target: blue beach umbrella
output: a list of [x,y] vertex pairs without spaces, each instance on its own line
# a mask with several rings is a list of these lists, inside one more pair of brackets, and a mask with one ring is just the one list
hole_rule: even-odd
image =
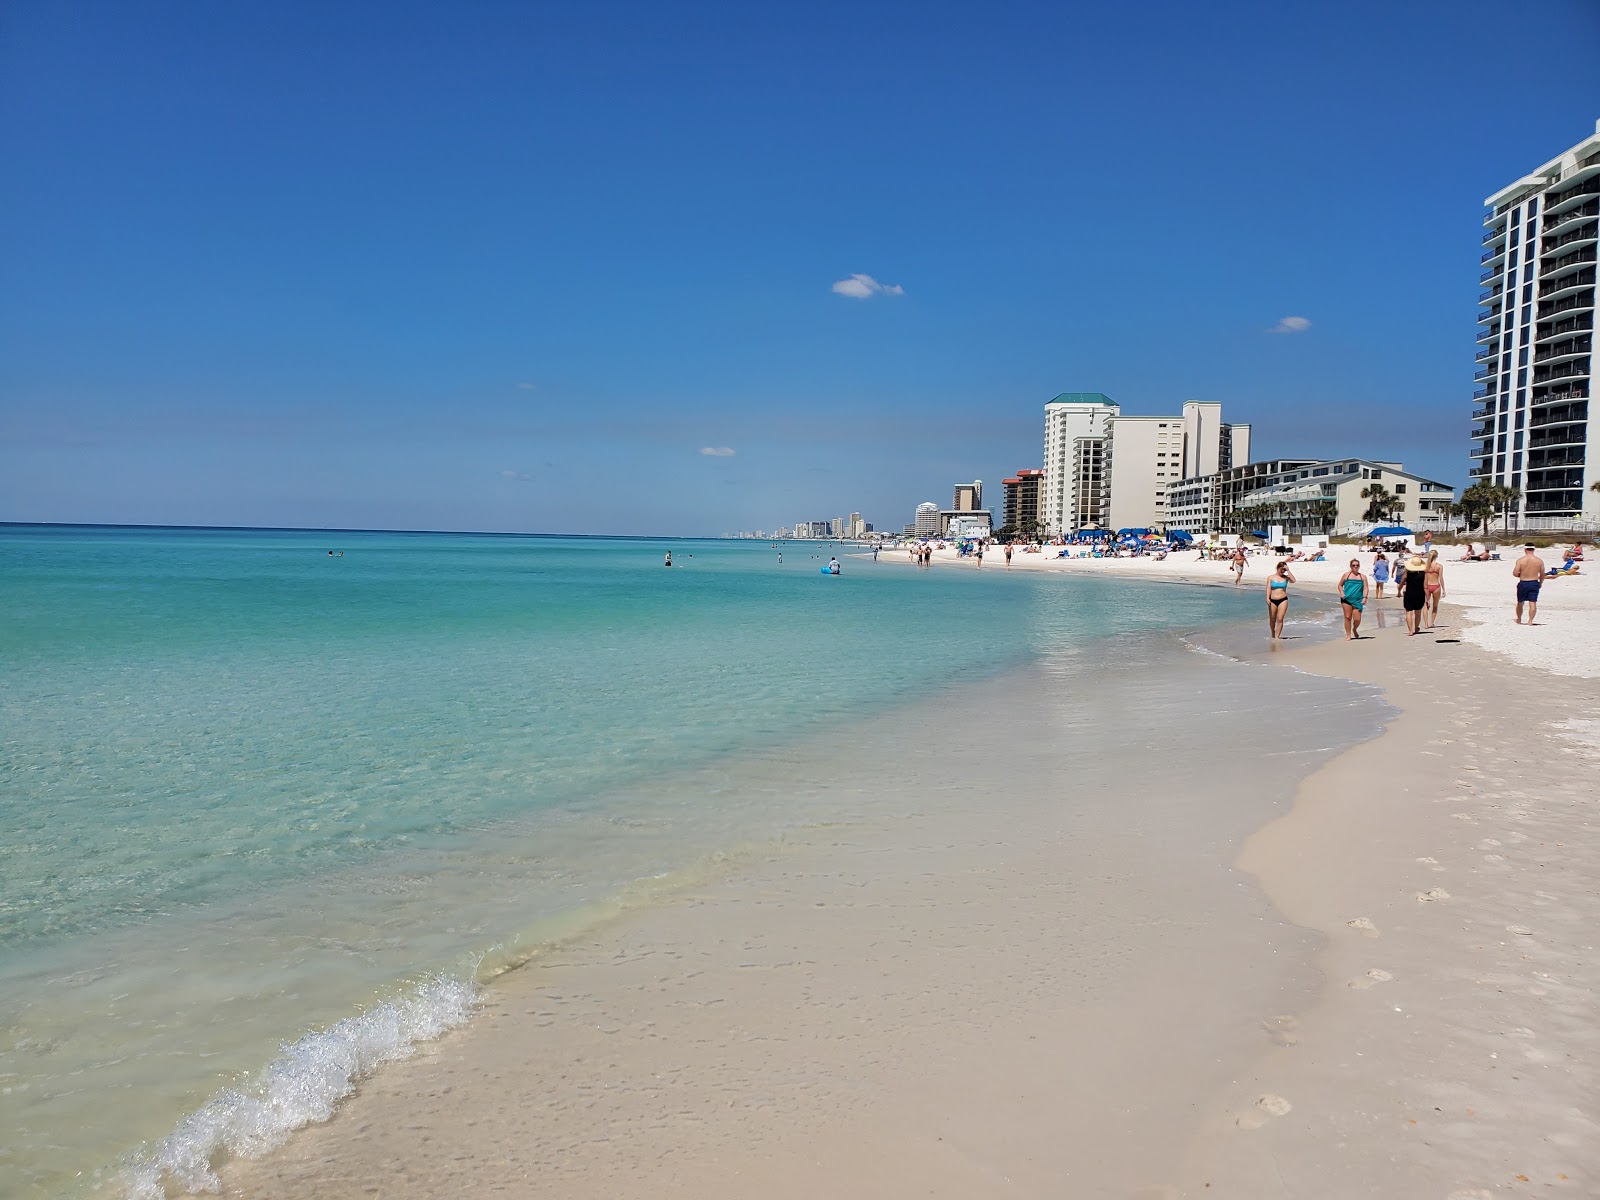
[[1376,527],[1369,531],[1369,536],[1384,537],[1393,537],[1410,536],[1413,532],[1409,528],[1397,526]]

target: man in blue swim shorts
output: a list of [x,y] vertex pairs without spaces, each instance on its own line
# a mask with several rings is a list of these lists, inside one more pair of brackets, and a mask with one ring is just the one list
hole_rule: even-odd
[[1517,582],[1516,622],[1521,626],[1526,605],[1529,626],[1533,624],[1537,611],[1537,603],[1546,566],[1535,553],[1534,545],[1526,545],[1523,554],[1513,566],[1513,574]]

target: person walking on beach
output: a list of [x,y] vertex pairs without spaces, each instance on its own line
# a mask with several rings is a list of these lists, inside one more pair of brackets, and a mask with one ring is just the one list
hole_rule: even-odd
[[1242,545],[1235,549],[1232,557],[1235,579],[1235,586],[1240,585],[1246,568],[1246,554]]
[[1339,578],[1339,584],[1346,640],[1360,640],[1359,631],[1367,588],[1367,580],[1361,570],[1360,559],[1351,559],[1348,571]]
[[1439,604],[1444,594],[1444,565],[1439,559],[1437,549],[1429,549],[1426,554],[1424,575],[1425,607],[1428,629],[1432,630],[1437,620]]
[[1404,574],[1401,591],[1408,635],[1414,636],[1422,631],[1423,616],[1426,600],[1426,562],[1419,556],[1413,555],[1404,562]]
[[1012,544],[1008,542],[1004,548],[1005,565],[1009,569],[1011,563],[1013,552],[1013,548]]
[[1375,598],[1384,598],[1384,589],[1390,578],[1390,563],[1385,554],[1379,550],[1374,561],[1373,581],[1375,585]]
[[1523,624],[1524,607],[1527,607],[1527,624],[1534,624],[1540,591],[1546,568],[1544,563],[1535,553],[1535,547],[1530,544],[1524,547],[1524,553],[1513,565],[1513,576],[1517,580],[1516,595],[1516,624]]
[[977,568],[981,569],[983,559],[984,545],[982,541],[976,542],[976,564]]
[[1288,600],[1289,585],[1297,581],[1289,569],[1287,561],[1280,561],[1267,584],[1267,593],[1270,640],[1282,640],[1282,633]]

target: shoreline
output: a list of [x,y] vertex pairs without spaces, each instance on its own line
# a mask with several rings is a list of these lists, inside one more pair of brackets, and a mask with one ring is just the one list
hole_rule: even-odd
[[[1288,811],[1261,824],[1244,841],[1236,862],[1254,877],[1276,911],[1316,941],[1307,951],[1325,979],[1320,987],[1257,1018],[1267,1050],[1237,1064],[1237,1076],[1200,1105],[1170,1171],[1125,1193],[1153,1200],[1203,1195],[1281,1196],[1289,1179],[1299,1195],[1434,1195],[1473,1200],[1528,1180],[1585,1195],[1600,1177],[1593,1104],[1597,1034],[1584,1020],[1599,981],[1589,961],[1600,909],[1582,881],[1600,862],[1592,806],[1584,808],[1600,758],[1600,712],[1574,682],[1538,674],[1501,681],[1495,658],[1474,647],[1404,637],[1390,625],[1356,648],[1342,642],[1254,649],[1241,658],[1383,688],[1398,714],[1378,736],[1332,758],[1299,784]],[[993,1126],[952,1160],[909,1126],[872,1145],[836,1128],[825,1167],[794,1150],[785,1167],[792,1177],[840,1196],[910,1194],[914,1177],[940,1195],[1043,1195],[1044,1178],[995,1180],[984,1151],[1010,1143],[1022,1162],[1038,1156],[1019,1131]],[[321,1195],[361,1194],[349,1176],[329,1175],[368,1099],[360,1095],[328,1125],[313,1129],[269,1160],[231,1164],[222,1172],[227,1195],[284,1197],[313,1184]],[[1536,803],[1499,762],[1526,753],[1559,776]],[[620,1195],[667,1165],[630,1161],[624,1153],[593,1194]],[[674,1163],[668,1175],[687,1194],[742,1195],[733,1184],[761,1167],[723,1146],[740,1163],[724,1190],[692,1191]],[[1592,722],[1564,741],[1540,713],[1554,704]],[[407,1109],[397,1071],[372,1087],[399,1114]],[[1440,634],[1458,633],[1461,608],[1446,604]],[[607,1092],[572,1081],[587,1105],[606,1104]],[[931,1154],[939,1169],[925,1178],[908,1165]],[[383,1194],[407,1195],[403,1174],[387,1178]],[[369,1114],[355,1143],[378,1134]],[[1122,1028],[1121,1053],[1132,1051],[1136,1035]],[[1163,573],[1170,582],[1229,584]],[[1541,857],[1558,840],[1559,865]],[[601,1054],[620,1026],[591,1047]],[[517,1020],[508,1008],[490,1020]],[[1085,1112],[1056,1114],[1083,1123]]]

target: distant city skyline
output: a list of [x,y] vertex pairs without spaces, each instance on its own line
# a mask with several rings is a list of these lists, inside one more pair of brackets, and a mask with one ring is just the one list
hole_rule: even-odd
[[[708,536],[851,507],[896,530],[958,480],[1003,480],[1040,463],[1039,406],[1060,392],[1107,392],[1129,413],[1168,413],[1202,397],[1258,431],[1253,457],[1400,457],[1422,476],[1466,484],[1471,278],[1484,235],[1482,199],[1591,132],[1600,113],[1600,66],[1581,54],[1532,110],[1483,104],[1482,38],[1505,6],[1474,1],[1272,10],[1240,2],[1079,11],[1034,4],[773,10],[730,4],[544,9],[501,3],[372,12],[290,1],[269,10],[118,5],[82,10],[27,1],[10,6],[0,53],[0,144],[12,184],[0,196],[8,286],[0,297],[0,520]],[[1600,45],[1600,5],[1561,0],[1540,11],[1540,34],[1556,45]],[[1541,65],[1512,55],[1505,85],[1534,89]]]

